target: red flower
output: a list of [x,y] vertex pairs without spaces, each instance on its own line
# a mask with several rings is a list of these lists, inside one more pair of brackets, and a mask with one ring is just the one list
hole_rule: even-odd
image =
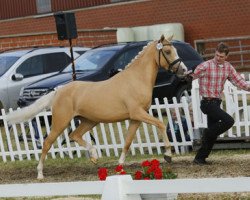
[[118,165],[117,167],[116,165],[115,171],[117,172],[121,172],[123,170],[123,166],[122,165]]
[[154,171],[154,175],[155,179],[162,179],[163,178],[163,174],[161,169],[159,168],[158,168]]
[[143,161],[141,165],[143,167],[147,167],[151,165],[151,163],[147,160],[145,161]]
[[147,174],[149,174],[154,171],[151,167],[149,168],[147,168],[146,173]]
[[108,172],[106,168],[99,168],[98,173],[99,178],[101,181],[106,180],[106,178],[108,174]]
[[151,165],[150,168],[151,171],[154,171],[160,167],[159,165]]
[[134,176],[135,178],[135,180],[141,180],[143,176],[143,173],[140,171],[136,171]]
[[125,175],[126,173],[126,171],[122,170],[120,173],[120,175]]
[[154,159],[150,162],[151,164],[151,166],[158,167],[160,166],[160,162],[158,160]]
[[[151,161],[146,160],[141,163],[142,171],[136,171],[134,174],[134,179],[137,180],[143,180],[158,179],[156,180],[163,179],[173,179],[177,178],[177,174],[173,173],[170,166],[165,166],[163,171],[158,160],[155,159],[150,162]],[[106,178],[108,175],[108,170],[105,168],[99,168],[98,171],[98,175],[100,180],[106,180]],[[115,169],[115,172],[120,175],[127,174],[122,165],[118,165]]]

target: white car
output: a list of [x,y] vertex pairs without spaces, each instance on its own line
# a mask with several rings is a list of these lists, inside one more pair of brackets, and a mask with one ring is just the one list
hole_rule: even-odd
[[[0,54],[0,109],[5,109],[7,112],[9,108],[17,109],[17,102],[21,88],[25,86],[41,79],[52,75],[58,72],[66,67],[71,61],[70,47],[40,47],[38,48],[33,48],[18,50],[4,52]],[[88,50],[90,48],[78,47],[73,47],[73,51],[74,59]]]

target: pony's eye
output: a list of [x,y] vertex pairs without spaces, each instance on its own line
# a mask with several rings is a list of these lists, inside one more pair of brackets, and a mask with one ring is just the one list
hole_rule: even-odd
[[166,50],[165,53],[169,55],[171,52],[170,50]]

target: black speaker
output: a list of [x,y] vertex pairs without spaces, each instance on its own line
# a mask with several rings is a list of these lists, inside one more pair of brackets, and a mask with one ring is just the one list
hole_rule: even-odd
[[59,12],[54,14],[56,25],[57,32],[58,36],[58,40],[64,40],[77,38],[77,29],[76,24],[75,17],[74,13],[66,12],[68,13]]

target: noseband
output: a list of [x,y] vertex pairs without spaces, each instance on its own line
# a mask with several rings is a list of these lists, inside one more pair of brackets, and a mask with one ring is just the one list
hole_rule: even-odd
[[[168,71],[173,72],[171,73],[176,73],[179,69],[180,65],[182,61],[182,60],[183,59],[179,58],[175,60],[171,63],[168,59],[163,50],[163,47],[169,45],[171,46],[173,44],[165,44],[163,45],[160,41],[157,45],[157,49],[159,50],[159,62],[158,66],[161,67],[160,62],[161,54],[162,54],[166,61],[169,65],[169,67]],[[173,71],[173,67],[176,63],[177,64],[178,62],[179,64],[176,71]]]

